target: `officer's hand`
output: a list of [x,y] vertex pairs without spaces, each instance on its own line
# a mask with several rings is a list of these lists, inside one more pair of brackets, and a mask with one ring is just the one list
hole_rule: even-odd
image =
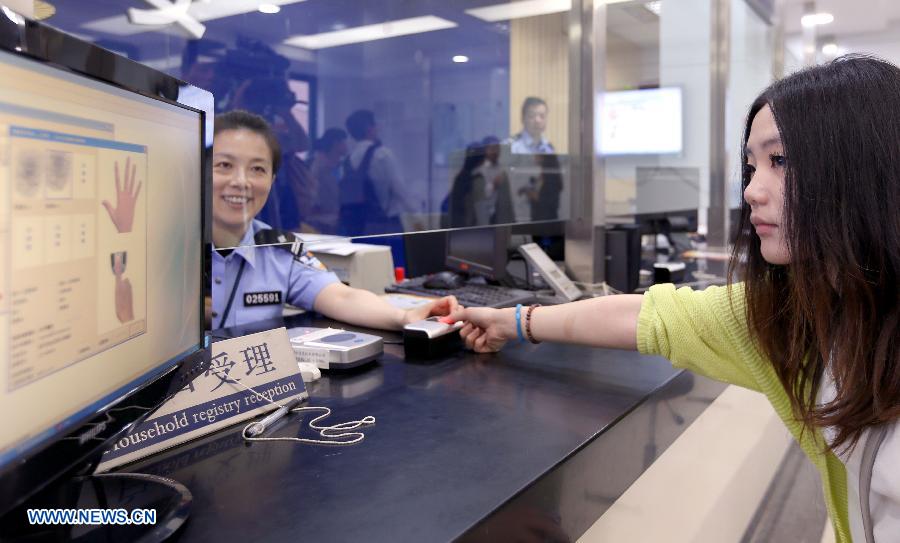
[[418,321],[433,316],[446,316],[461,308],[457,300],[454,296],[447,296],[431,302],[408,310],[405,312],[404,324]]

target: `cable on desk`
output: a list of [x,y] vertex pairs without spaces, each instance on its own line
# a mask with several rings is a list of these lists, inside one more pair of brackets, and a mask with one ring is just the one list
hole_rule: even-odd
[[[292,441],[300,443],[327,445],[354,445],[364,440],[366,435],[362,432],[348,432],[359,427],[375,425],[375,417],[367,416],[360,420],[349,421],[330,426],[316,426],[317,422],[331,415],[331,411],[328,407],[310,406],[293,408],[289,412],[308,412],[318,410],[325,412],[308,422],[311,429],[316,430],[322,438],[327,438],[322,440],[294,437],[259,437],[248,435],[248,431],[259,422],[254,421],[246,425],[242,432],[242,437],[247,441]],[[237,381],[233,381],[229,383],[242,387],[268,402],[279,407],[286,407],[260,394],[254,389]],[[351,438],[343,441],[336,441],[343,438]]]

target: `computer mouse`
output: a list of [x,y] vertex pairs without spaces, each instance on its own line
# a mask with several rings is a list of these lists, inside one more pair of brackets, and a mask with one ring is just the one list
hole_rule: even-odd
[[459,275],[450,271],[442,271],[428,277],[423,283],[423,287],[430,289],[457,289],[463,286],[465,280]]

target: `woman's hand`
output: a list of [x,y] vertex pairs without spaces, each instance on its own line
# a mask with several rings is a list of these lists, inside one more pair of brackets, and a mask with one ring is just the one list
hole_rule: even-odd
[[403,319],[403,325],[407,324],[425,319],[432,316],[446,316],[462,308],[454,296],[447,296],[410,309],[405,312]]
[[515,308],[496,309],[490,308],[465,308],[461,307],[450,314],[449,318],[454,322],[463,320],[465,324],[460,331],[460,335],[468,348],[480,353],[498,352],[507,341],[516,337]]

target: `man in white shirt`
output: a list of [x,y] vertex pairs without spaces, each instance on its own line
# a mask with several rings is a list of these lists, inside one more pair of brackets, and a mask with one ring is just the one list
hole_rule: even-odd
[[547,127],[548,107],[543,99],[536,97],[527,97],[524,101],[522,107],[522,118],[523,130],[510,139],[511,152],[517,154],[555,153],[552,145],[543,135]]

